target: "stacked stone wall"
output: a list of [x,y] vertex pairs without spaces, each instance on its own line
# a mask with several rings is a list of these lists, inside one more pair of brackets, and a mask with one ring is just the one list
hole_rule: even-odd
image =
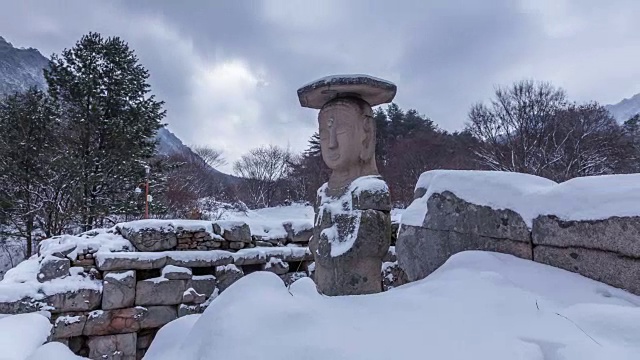
[[[41,256],[37,278],[43,285],[59,283],[72,274],[88,280],[86,287],[37,297],[26,297],[17,301],[0,302],[0,313],[18,313],[43,310],[50,312],[53,328],[50,340],[64,343],[76,354],[94,359],[141,359],[158,331],[163,325],[182,316],[201,313],[207,308],[213,299],[242,277],[256,271],[269,271],[275,273],[288,285],[303,277],[314,276],[314,259],[307,246],[312,231],[294,231],[293,226],[285,222],[282,237],[252,236],[248,224],[236,222],[221,222],[203,226],[191,224],[174,226],[169,222],[146,227],[134,222],[117,225],[112,235],[126,238],[138,251],[108,252],[70,247],[64,251]],[[391,247],[384,261],[385,290],[400,284],[404,279],[397,271],[395,252]]]

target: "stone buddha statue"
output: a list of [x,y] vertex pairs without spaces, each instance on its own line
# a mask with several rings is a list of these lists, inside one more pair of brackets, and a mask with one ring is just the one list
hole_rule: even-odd
[[309,245],[315,260],[314,280],[320,293],[331,296],[369,294],[382,291],[382,278],[381,274],[382,260],[389,250],[391,234],[390,212],[391,208],[388,187],[379,175],[375,160],[376,126],[371,106],[392,101],[397,88],[389,82],[364,75],[351,75],[324,78],[298,89],[298,95],[302,106],[320,109],[318,117],[321,150],[323,159],[332,172],[328,181],[318,191],[313,238]]
[[318,118],[321,150],[323,159],[332,172],[328,182],[328,192],[332,195],[336,195],[347,187],[354,179],[364,176],[379,175],[375,161],[376,125],[370,105],[360,98],[353,97],[335,98],[328,102],[320,110]]

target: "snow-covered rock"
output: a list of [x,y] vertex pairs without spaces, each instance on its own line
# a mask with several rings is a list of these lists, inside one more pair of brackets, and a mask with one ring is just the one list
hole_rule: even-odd
[[578,178],[559,184],[549,180],[526,174],[483,171],[436,170],[423,173],[416,186],[416,199],[402,214],[397,246],[399,264],[405,271],[411,281],[423,278],[439,267],[453,254],[467,250],[480,250],[501,252],[559,267],[640,294],[640,180],[640,174],[598,176]]
[[435,170],[422,173],[416,185],[416,200],[402,213],[402,225],[422,226],[427,215],[427,202],[431,195],[448,191],[470,203],[489,207],[496,210],[508,209],[518,213],[530,228],[535,218],[542,215],[553,215],[562,220],[573,221],[606,219],[611,217],[640,216],[640,174],[608,175],[575,178],[559,184],[547,179],[531,175],[511,172],[450,170]]

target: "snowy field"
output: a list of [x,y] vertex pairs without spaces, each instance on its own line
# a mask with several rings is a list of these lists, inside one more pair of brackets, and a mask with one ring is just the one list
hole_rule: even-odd
[[[253,273],[239,280],[214,300],[204,314],[186,316],[170,323],[161,329],[146,356],[145,360],[167,360],[248,359],[363,360],[404,358],[522,360],[637,360],[640,353],[640,297],[566,271],[503,254],[473,251],[458,254],[426,279],[375,295],[332,297],[319,295],[309,277],[298,280],[288,290],[276,275],[266,272]],[[54,342],[40,347],[52,325],[40,313],[0,317],[0,359],[61,360],[78,360],[63,346]]]
[[6,272],[24,260],[26,247],[26,242],[20,239],[9,238],[4,238],[0,237],[0,280],[2,280]]
[[506,255],[486,252],[465,252],[453,256],[444,266],[424,280],[375,295],[340,297],[326,297],[318,294],[312,281],[307,278],[299,280],[288,290],[276,275],[264,272],[253,273],[243,278],[220,295],[202,315],[193,315],[176,320],[161,329],[146,356],[145,360],[252,359],[360,360],[406,358],[519,360],[638,360],[640,352],[640,297],[569,272]]

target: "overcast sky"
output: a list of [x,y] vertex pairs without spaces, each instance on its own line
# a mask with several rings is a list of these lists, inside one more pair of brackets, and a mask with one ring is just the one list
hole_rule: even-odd
[[326,74],[365,73],[392,81],[398,85],[397,103],[404,108],[414,108],[431,118],[445,130],[459,130],[464,126],[468,109],[474,102],[488,100],[496,85],[506,85],[521,79],[545,80],[566,89],[571,99],[579,101],[595,100],[605,104],[615,103],[640,91],[640,0],[439,0],[374,1],[370,0],[264,1],[158,1],[96,1],[14,0],[0,4],[0,35],[18,47],[36,47],[46,56],[72,46],[84,34],[91,31],[120,36],[135,50],[142,64],[150,71],[152,91],[166,103],[168,128],[189,145],[210,145],[222,149],[230,163],[251,148],[270,143],[302,150],[316,127],[316,111],[300,107],[295,93],[299,86]]

